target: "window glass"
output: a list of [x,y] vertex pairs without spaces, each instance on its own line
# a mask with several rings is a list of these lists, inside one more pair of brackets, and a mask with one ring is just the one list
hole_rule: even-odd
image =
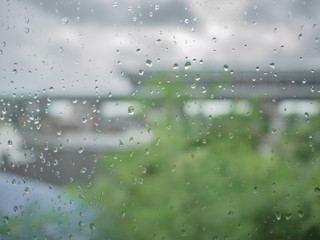
[[0,4],[0,211],[0,239],[253,239],[320,239],[320,73],[320,58],[319,1],[281,0],[220,0],[210,1],[176,0],[111,0],[58,0],[2,0]]

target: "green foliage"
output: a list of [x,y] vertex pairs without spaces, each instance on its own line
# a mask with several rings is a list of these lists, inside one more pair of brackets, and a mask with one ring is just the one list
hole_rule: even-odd
[[[176,118],[170,111],[162,113],[166,116],[151,127],[157,139],[147,146],[141,146],[137,149],[125,149],[108,155],[100,161],[99,173],[87,195],[101,207],[101,212],[97,216],[96,222],[101,238],[112,235],[117,239],[263,239],[319,239],[320,235],[320,196],[315,193],[315,188],[319,186],[320,174],[319,162],[306,162],[299,166],[287,164],[291,160],[282,158],[283,152],[275,150],[270,156],[263,156],[259,151],[260,144],[269,127],[265,116],[260,112],[258,102],[253,104],[253,111],[247,115],[234,114],[217,117],[186,117]],[[303,149],[305,155],[312,156],[314,152]],[[283,146],[283,138],[278,138],[279,146]],[[108,228],[105,223],[110,221],[115,223]],[[297,138],[303,139],[304,135],[296,135]]]

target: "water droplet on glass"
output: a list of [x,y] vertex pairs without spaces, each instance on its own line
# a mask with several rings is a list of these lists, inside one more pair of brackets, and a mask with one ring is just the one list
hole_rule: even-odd
[[277,220],[281,220],[281,213],[280,212],[276,212],[275,215]]
[[223,67],[223,68],[226,73],[229,69],[229,67],[226,63]]
[[61,23],[65,25],[68,24],[69,20],[68,17],[64,17],[61,19]]
[[63,53],[64,51],[65,50],[61,47],[59,47],[59,53]]
[[192,65],[190,61],[187,61],[184,66],[185,71],[186,70],[190,69]]
[[147,61],[146,59],[146,66],[151,67],[152,67],[152,62],[149,58]]
[[300,41],[303,37],[303,35],[301,34],[300,35],[299,33],[298,38]]
[[270,66],[273,70],[275,68],[275,64],[274,63],[270,63]]
[[259,71],[260,69],[260,67],[258,65],[256,68],[256,71]]
[[179,68],[179,67],[178,63],[174,63],[173,68],[175,70]]
[[317,43],[319,43],[320,42],[319,38],[315,38],[314,42]]
[[12,144],[12,140],[8,140],[8,146],[11,147],[13,143]]
[[156,140],[156,144],[154,145],[158,146],[160,142],[160,138],[159,136]]
[[78,153],[81,153],[79,154],[83,153],[84,149],[85,148],[81,146],[81,147],[78,148]]
[[155,9],[157,12],[160,8],[160,6],[159,5],[155,5]]
[[29,31],[30,31],[28,27],[25,28],[25,33],[29,33]]
[[8,216],[4,216],[3,218],[3,222],[6,224],[10,223],[9,222],[9,217]]
[[314,189],[314,193],[318,196],[320,196],[320,187],[315,187]]
[[135,110],[133,106],[129,106],[128,109],[128,114],[133,115]]
[[144,73],[144,71],[140,69],[138,72],[141,77]]
[[83,167],[82,169],[81,167],[80,173],[82,173],[82,174],[86,173],[87,169],[88,168]]
[[286,220],[290,220],[292,216],[292,214],[288,213],[290,214],[288,214],[285,216]]
[[309,118],[309,116],[308,112],[305,112],[304,115],[306,118]]
[[92,230],[92,232],[96,230],[96,227],[94,223],[90,223],[90,227],[89,225],[91,232]]
[[299,210],[298,213],[298,217],[302,218],[304,215],[302,210]]

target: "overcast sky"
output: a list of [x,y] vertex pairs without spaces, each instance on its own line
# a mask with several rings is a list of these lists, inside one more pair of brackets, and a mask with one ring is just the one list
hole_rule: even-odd
[[[319,16],[320,1],[268,0],[243,0],[229,1],[221,0],[209,1],[135,0],[114,1],[102,0],[85,1],[81,0],[58,1],[44,0],[31,0],[27,1],[9,0],[0,2],[0,41],[1,95],[25,94],[52,90],[52,94],[102,94],[126,94],[132,91],[130,84],[125,75],[121,76],[121,72],[154,71],[161,69],[172,70],[173,65],[177,62],[182,69],[186,61],[192,61],[192,70],[222,71],[225,63],[234,71],[249,70],[254,71],[257,66],[268,71],[293,70],[320,71],[319,42],[320,35]],[[151,60],[153,64],[146,65],[146,60]],[[276,69],[270,68],[270,63],[274,63]]]

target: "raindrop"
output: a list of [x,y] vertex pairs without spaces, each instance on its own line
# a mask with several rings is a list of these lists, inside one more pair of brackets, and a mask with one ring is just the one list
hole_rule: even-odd
[[112,97],[112,93],[110,92],[108,92],[107,95],[109,98]]
[[155,5],[155,9],[157,12],[160,8],[160,6],[159,5]]
[[308,112],[305,112],[304,115],[306,118],[309,118],[309,116]]
[[304,215],[302,210],[299,210],[298,213],[298,217],[302,218]]
[[156,140],[156,144],[154,145],[158,146],[160,142],[160,138],[159,136]]
[[65,50],[61,47],[59,47],[59,53],[63,53],[64,51]]
[[119,147],[123,147],[124,145],[124,144],[120,139],[119,141]]
[[314,42],[317,43],[319,43],[320,42],[319,38],[315,38]]
[[68,17],[64,17],[61,19],[61,23],[65,25],[68,24],[69,20]]
[[90,227],[89,225],[91,232],[92,230],[92,232],[96,230],[96,227],[94,223],[90,223]]
[[146,59],[146,66],[151,67],[152,67],[152,62],[149,58],[147,61]]
[[87,168],[83,167],[82,169],[81,167],[80,173],[84,174],[85,173],[87,172]]
[[13,143],[12,144],[12,140],[8,140],[8,146],[11,147]]
[[256,71],[259,71],[260,69],[260,67],[258,65],[256,68]]
[[29,31],[30,31],[28,27],[25,28],[25,33],[29,33]]
[[229,67],[226,63],[223,67],[225,72],[227,72],[229,69]]
[[318,196],[320,196],[320,187],[315,187],[314,189],[314,193]]
[[275,63],[270,63],[270,66],[273,70],[275,67]]
[[9,217],[8,216],[4,216],[3,218],[3,222],[6,224],[10,223],[9,222]]
[[173,68],[175,70],[179,68],[179,67],[178,63],[174,63]]
[[129,106],[128,109],[128,114],[133,115],[135,110],[133,106]]
[[195,78],[195,81],[199,81],[200,79],[200,74],[197,74]]
[[84,149],[85,148],[81,146],[81,147],[78,148],[78,153],[81,153],[79,154],[83,153]]
[[192,65],[190,61],[187,61],[184,66],[185,71],[186,70],[190,69]]
[[276,212],[275,215],[277,220],[281,220],[281,213],[280,212]]
[[300,41],[303,37],[303,35],[301,34],[300,35],[299,33],[298,38]]
[[138,72],[141,77],[144,73],[144,72],[141,68]]
[[287,219],[285,220],[290,220],[292,216],[292,214],[288,213],[290,214],[287,214],[285,218]]

